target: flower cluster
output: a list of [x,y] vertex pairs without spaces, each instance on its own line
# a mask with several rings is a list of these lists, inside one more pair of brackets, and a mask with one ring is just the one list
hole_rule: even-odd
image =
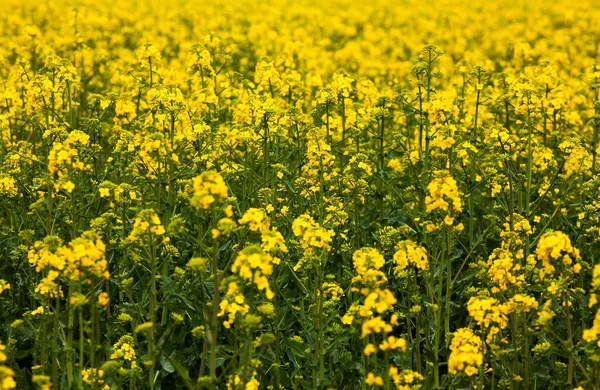
[[304,256],[296,265],[293,269],[298,270],[303,265],[305,261],[317,255],[316,251],[321,250],[328,251],[331,247],[330,245],[335,235],[334,231],[323,227],[307,214],[303,214],[294,220],[292,224],[292,228],[294,235],[300,238],[300,243],[304,251]]
[[470,328],[460,328],[452,334],[452,341],[449,348],[451,352],[448,359],[448,369],[451,374],[473,376],[477,374],[483,365],[483,346],[482,341]]
[[425,199],[426,205],[426,210],[429,212],[436,210],[441,210],[446,213],[455,212],[453,213],[458,213],[462,212],[462,202],[456,180],[452,177],[448,175],[443,175],[432,180],[427,186],[428,194]]
[[552,276],[557,272],[556,268],[560,265],[568,271],[577,274],[582,269],[580,254],[578,249],[572,246],[570,239],[567,235],[559,231],[547,231],[540,239],[536,248],[536,254],[538,258],[542,263],[542,267],[539,272],[541,280],[548,276]]
[[135,341],[131,335],[123,335],[113,346],[113,351],[109,358],[116,359],[128,363],[130,368],[135,368],[137,367],[135,347]]
[[220,304],[220,310],[217,316],[221,317],[227,314],[227,319],[224,320],[223,325],[229,329],[236,319],[236,314],[239,313],[243,316],[249,313],[250,307],[246,302],[244,296],[240,290],[238,283],[234,281],[230,281],[227,285],[226,293]]
[[128,241],[134,242],[138,240],[143,240],[150,237],[159,237],[165,234],[165,229],[157,213],[151,209],[146,209],[139,212],[134,222],[133,227],[128,237]]
[[93,231],[87,231],[77,238],[68,243],[68,245],[63,245],[62,240],[55,236],[49,236],[43,241],[36,242],[28,252],[28,260],[38,273],[45,273],[44,277],[36,289],[39,294],[43,295],[58,296],[62,294],[58,278],[63,277],[72,281],[87,281],[92,277],[108,279],[110,275],[108,269],[108,263],[106,257],[106,246],[97,232]]
[[269,285],[267,277],[273,273],[273,265],[279,264],[279,259],[264,252],[260,246],[256,245],[251,245],[239,252],[232,266],[232,272],[236,273],[242,278],[248,281],[253,282],[260,291],[264,291],[267,299],[272,299],[274,294]]
[[190,204],[197,209],[207,209],[214,203],[219,200],[225,199],[228,195],[229,191],[226,183],[221,175],[214,171],[207,171],[196,177],[193,180],[192,196],[190,200]]
[[56,185],[57,189],[65,189],[68,193],[72,192],[75,187],[71,177],[76,171],[84,171],[90,168],[82,159],[81,154],[84,149],[89,146],[89,136],[83,132],[78,130],[71,131],[63,142],[55,142],[48,156],[48,173],[58,176],[58,181]]
[[397,249],[393,257],[395,265],[394,272],[398,274],[404,271],[407,267],[412,266],[421,271],[427,269],[428,265],[428,259],[426,250],[422,247],[410,240],[404,240],[397,245]]
[[11,288],[10,284],[3,279],[0,279],[0,294],[5,291],[9,290]]
[[[407,344],[404,338],[393,335],[394,326],[400,325],[398,315],[392,310],[397,301],[392,291],[385,287],[387,278],[382,270],[386,259],[374,248],[367,247],[355,251],[353,257],[354,268],[357,275],[351,280],[355,286],[351,289],[363,296],[362,303],[355,303],[342,319],[343,324],[351,325],[355,320],[357,314],[359,318],[358,320],[361,324],[361,339],[374,341],[376,336],[381,335],[381,341],[377,344],[368,341],[362,352],[367,356],[375,355],[379,351],[388,352],[397,350],[406,352]],[[380,387],[383,380],[371,372],[365,380],[367,384],[376,384]],[[388,321],[384,319],[392,311]],[[392,378],[399,378],[395,374]]]
[[223,0],[203,3],[201,13],[193,1],[2,0],[0,4],[0,254],[0,348],[0,388],[117,388],[306,389],[377,387],[388,389],[536,388],[593,388],[600,383],[600,316],[597,312],[600,289],[600,106],[599,11],[595,0],[435,2],[393,1]]

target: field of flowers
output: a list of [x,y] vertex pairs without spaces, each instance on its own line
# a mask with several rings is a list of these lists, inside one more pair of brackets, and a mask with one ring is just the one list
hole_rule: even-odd
[[595,0],[568,1],[330,0],[318,4],[308,0],[120,0],[2,0],[0,12],[0,389],[600,389],[600,160],[600,8]]

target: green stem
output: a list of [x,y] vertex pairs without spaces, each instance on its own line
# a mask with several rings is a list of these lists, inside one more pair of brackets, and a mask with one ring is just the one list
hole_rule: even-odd
[[[67,339],[66,355],[67,373],[67,381],[69,388],[73,383],[73,351],[74,353],[73,344],[74,320],[74,308],[70,305],[68,314]],[[69,299],[72,294],[72,287],[69,290]]]
[[381,224],[384,216],[383,202],[384,198],[383,191],[383,181],[384,159],[384,148],[385,110],[385,101],[380,109],[382,109],[381,118],[379,137],[378,158],[378,174],[377,189],[379,205],[379,214],[380,222]]
[[[58,346],[59,322],[60,304],[61,306],[60,297],[57,296],[56,301],[56,306],[54,314],[54,334],[52,340],[52,373],[53,383],[58,383],[59,378],[58,369]],[[67,368],[71,370],[71,382],[72,380],[72,365],[68,365]]]
[[[218,325],[217,317],[220,298],[220,281],[221,277],[217,261],[217,243],[215,238],[213,241],[213,252],[211,258],[215,283],[212,304],[211,330],[210,361],[210,375],[213,381],[213,389],[216,389],[217,382],[216,367],[217,347]],[[211,222],[211,226],[215,223],[216,217],[216,211],[213,209],[213,216]]]
[[442,251],[442,258],[439,262],[438,277],[438,290],[437,295],[436,310],[435,314],[436,318],[434,340],[434,389],[439,389],[440,387],[439,356],[440,342],[442,327],[442,302],[443,280],[443,275],[444,261],[445,251]]
[[473,128],[472,135],[473,140],[476,140],[477,134],[478,119],[480,100],[480,94],[479,85],[481,82],[481,70],[479,70],[478,73],[478,83],[477,87],[476,106],[474,118],[474,124]]
[[511,340],[514,352],[514,357],[512,361],[512,370],[511,385],[511,389],[517,390],[519,386],[519,382],[515,380],[516,376],[518,375],[519,353],[519,347],[517,344],[517,329],[516,312],[512,312],[510,317],[511,325]]
[[415,320],[415,348],[416,370],[419,374],[423,373],[422,369],[421,360],[421,355],[420,346],[421,342],[420,327],[420,313],[416,313]]
[[[445,334],[450,334],[450,314],[451,292],[451,283],[452,279],[451,260],[452,238],[451,226],[446,229],[446,280],[445,315]],[[441,283],[440,286],[441,289]]]
[[573,349],[574,347],[572,333],[572,329],[569,306],[570,302],[568,289],[565,293],[565,312],[568,342],[569,354],[568,364],[567,371],[567,380],[566,385],[569,390],[573,388],[573,382],[574,360],[574,354]]
[[148,379],[149,389],[154,389],[154,375],[155,369],[154,365],[155,359],[155,336],[156,320],[155,315],[157,303],[157,289],[156,282],[157,270],[156,247],[154,238],[152,232],[149,232],[151,250],[150,252],[151,256],[150,261],[151,273],[149,311],[149,317],[151,325],[149,332],[149,337],[148,341],[149,345],[149,361],[147,362],[149,369],[149,377]]
[[[84,351],[85,346],[84,341],[85,343],[84,332],[83,312],[83,308],[81,305],[78,309],[79,343],[79,362],[80,375],[83,371],[84,367],[84,355],[85,349]],[[83,384],[81,380],[78,387],[83,388]]]

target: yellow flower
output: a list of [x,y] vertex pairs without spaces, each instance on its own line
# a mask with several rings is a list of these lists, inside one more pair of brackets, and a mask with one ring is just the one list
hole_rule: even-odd
[[72,306],[77,307],[85,305],[88,301],[87,297],[84,294],[76,292],[71,295],[69,302]]
[[579,250],[572,246],[570,239],[566,234],[558,231],[548,231],[542,235],[536,248],[536,255],[542,262],[542,268],[540,271],[540,278],[544,279],[546,275],[553,275],[556,270],[556,266],[562,263],[567,269],[571,269],[573,273],[579,273],[581,266],[575,267],[581,261]]
[[556,312],[552,311],[550,307],[552,303],[552,301],[547,301],[544,305],[542,310],[538,312],[538,315],[537,324],[541,326],[545,326],[549,325],[552,319],[552,318],[556,316]]
[[353,258],[353,262],[356,272],[360,275],[365,274],[368,269],[373,269],[377,270],[383,267],[385,260],[381,254],[374,248],[362,248],[354,252]]
[[107,306],[109,303],[110,299],[108,293],[104,292],[101,292],[98,296],[98,304],[101,306]]
[[279,259],[271,256],[270,254],[264,252],[260,246],[256,245],[251,245],[244,248],[237,256],[232,266],[232,271],[247,281],[254,282],[259,290],[265,292],[267,299],[272,299],[274,295],[268,282],[267,276],[273,274],[273,265],[279,264]]
[[3,279],[0,279],[0,294],[5,291],[9,290],[11,287],[11,285]]
[[104,383],[105,382],[101,379],[104,375],[104,371],[100,369],[94,368],[87,368],[82,370],[82,378],[85,383],[89,385],[100,385]]
[[453,211],[459,214],[462,210],[462,202],[457,185],[456,180],[450,176],[445,174],[432,180],[427,187],[428,193],[425,200],[427,213],[438,209],[447,212]]
[[151,43],[145,43],[136,51],[136,56],[141,67],[146,67],[153,66],[155,70],[161,60],[161,54],[159,50]]
[[428,266],[428,259],[426,250],[409,239],[401,242],[397,246],[397,250],[395,253],[393,258],[396,265],[393,271],[397,274],[404,270],[410,265],[415,267],[420,270],[425,270]]
[[502,305],[496,298],[480,297],[471,297],[467,304],[469,315],[471,317],[481,326],[487,328],[493,325],[497,325],[501,328],[505,328],[507,324],[507,319],[508,307]]
[[15,377],[15,373],[11,368],[3,366],[0,366],[0,390],[8,390],[16,388],[17,384],[14,378]]
[[343,290],[337,283],[331,282],[324,282],[321,287],[323,294],[324,297],[330,296],[331,301],[338,301],[344,294]]
[[153,330],[154,324],[151,322],[147,322],[137,325],[134,331],[136,333],[149,332],[152,328]]
[[33,310],[32,310],[30,314],[33,316],[39,315],[43,314],[45,310],[44,307],[45,306],[39,306],[39,307]]
[[0,174],[0,195],[4,195],[9,197],[13,197],[17,196],[18,192],[18,189],[16,185],[16,180],[13,178],[9,176],[4,176]]
[[187,268],[190,269],[195,270],[199,272],[203,272],[206,268],[208,262],[208,258],[198,257],[194,257],[189,260],[187,264]]
[[0,342],[0,363],[4,363],[7,359],[6,355],[4,351],[6,350],[6,346]]
[[374,353],[376,352],[376,347],[372,344],[370,343],[366,345],[363,351],[364,355],[369,356]]
[[227,198],[229,190],[222,176],[215,171],[206,171],[193,179],[193,194],[190,200],[190,204],[197,209],[208,209],[214,202]]
[[150,209],[146,209],[141,211],[140,211],[134,222],[133,228],[128,237],[129,241],[136,241],[141,238],[147,238],[149,232],[150,234],[157,236],[161,236],[167,232],[162,224],[160,219],[154,210]]
[[130,362],[131,368],[135,368],[137,366],[136,361],[136,355],[134,347],[134,340],[132,336],[128,335],[123,335],[113,346],[113,352],[110,357],[112,359],[121,359]]
[[372,334],[381,333],[390,333],[392,330],[392,326],[386,322],[380,317],[374,317],[370,319],[363,322],[362,329],[361,338],[364,338]]
[[70,180],[68,181],[62,185],[62,188],[66,190],[68,193],[72,193],[75,187],[75,184],[71,181]]
[[474,334],[472,330],[468,328],[461,328],[454,332],[450,349],[450,354],[448,360],[448,371],[452,374],[457,375],[463,373],[469,376],[476,375],[483,363],[482,342],[480,338]]
[[60,296],[60,286],[56,283],[58,276],[63,275],[72,280],[79,280],[83,277],[92,276],[109,278],[108,263],[105,255],[106,247],[98,233],[94,231],[87,231],[64,247],[59,237],[51,236],[46,237],[44,242],[36,242],[28,254],[29,262],[35,267],[37,272],[41,272],[46,269],[50,269],[36,290],[42,295]]
[[250,307],[245,301],[244,295],[240,292],[239,285],[234,281],[230,281],[227,286],[227,290],[224,298],[219,305],[220,310],[217,316],[221,317],[227,314],[227,319],[223,323],[224,327],[229,329],[234,322],[236,318],[237,313],[244,315],[248,314]]
[[375,385],[381,387],[382,387],[384,383],[382,378],[380,376],[376,376],[371,372],[369,372],[365,381],[366,384],[369,385]]
[[269,218],[266,214],[264,210],[255,208],[249,208],[238,222],[242,225],[248,225],[249,230],[261,233],[265,233],[270,227],[271,222]]
[[347,314],[345,314],[342,318],[342,320],[341,320],[344,325],[350,325],[353,323],[354,317],[354,316]]
[[267,231],[262,235],[261,240],[262,241],[261,246],[264,250],[268,252],[275,251],[279,251],[284,253],[288,252],[284,239],[280,232],[273,228]]
[[398,338],[392,335],[391,335],[379,345],[379,349],[383,351],[392,350],[398,349],[402,351],[406,351],[407,347],[406,341],[402,338]]
[[301,243],[304,249],[315,248],[319,248],[330,249],[330,244],[335,234],[332,230],[325,229],[313,220],[314,219],[305,213],[294,220],[292,224],[292,229],[295,235],[301,238]]

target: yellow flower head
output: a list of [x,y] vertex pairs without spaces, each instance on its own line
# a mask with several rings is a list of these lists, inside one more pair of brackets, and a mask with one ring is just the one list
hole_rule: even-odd
[[193,193],[189,203],[197,209],[208,209],[214,203],[219,200],[222,200],[228,197],[229,190],[222,176],[215,171],[206,171],[193,179]]
[[456,375],[464,374],[468,376],[476,375],[483,363],[482,341],[470,328],[461,328],[454,332],[450,349],[450,355],[448,359],[448,370],[451,374]]
[[451,211],[458,213],[462,212],[462,202],[455,178],[445,174],[432,180],[427,187],[428,193],[425,200],[427,213],[438,209],[448,213]]

